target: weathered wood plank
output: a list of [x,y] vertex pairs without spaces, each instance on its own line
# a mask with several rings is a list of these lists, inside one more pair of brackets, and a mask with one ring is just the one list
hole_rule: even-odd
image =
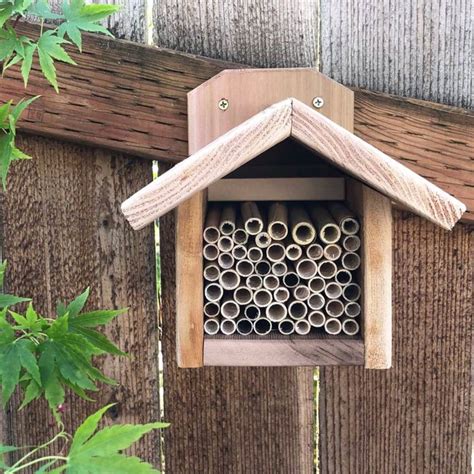
[[219,0],[196,0],[192,2],[157,1],[154,25],[156,44],[185,52],[236,62],[243,62],[258,67],[315,67],[318,59],[317,43],[318,39],[318,2],[314,0],[278,0],[246,2],[235,0],[223,2]]
[[363,2],[336,1],[321,2],[321,72],[346,85],[422,99],[468,108],[473,106],[472,79],[473,62],[472,49],[473,34],[472,21],[474,13],[473,1],[467,0],[434,0],[383,2],[376,0],[367,0]]
[[[26,114],[21,126],[24,131],[107,148],[155,159],[179,161],[187,156],[186,93],[225,68],[234,68],[237,64],[191,56],[167,50],[146,47],[131,43],[86,35],[83,56],[72,54],[80,68],[58,64],[58,73],[63,86],[59,96],[47,85],[35,68],[32,73],[30,93],[43,95]],[[469,211],[464,219],[473,221],[474,197],[474,178],[470,170],[474,147],[474,113],[435,104],[360,91],[355,92],[355,133],[390,156],[398,160],[466,203]],[[13,67],[0,82],[0,100],[20,99],[25,93],[18,73]],[[23,32],[35,32],[37,27],[22,26]]]
[[472,233],[468,226],[458,225],[450,234],[419,218],[396,210],[394,223],[393,314],[393,367],[386,371],[372,371],[359,368],[325,368],[321,369],[320,446],[320,464],[322,473],[450,472],[469,473],[471,452],[471,409],[470,411],[473,283],[472,274]]
[[[299,368],[226,368],[178,369],[175,357],[175,275],[174,216],[169,212],[160,222],[163,294],[163,336],[165,391],[165,416],[174,424],[165,434],[166,469],[168,473],[203,472],[211,474],[257,472],[261,473],[294,472],[309,474],[313,472],[312,426],[313,416],[313,391],[312,370]],[[206,15],[206,2],[200,2],[201,9],[195,18],[188,16],[176,24],[174,10],[176,2],[166,0],[159,3],[160,12],[159,29],[167,25],[179,24],[179,35],[186,38],[188,51],[195,52],[199,46],[204,54],[225,58],[229,50],[228,44],[219,40],[214,44],[201,46],[200,35],[221,27],[215,19]],[[278,64],[294,65],[293,54],[281,49],[264,65],[271,66]],[[304,33],[303,20],[288,29],[287,41],[289,45],[301,43],[299,39]],[[252,43],[248,50],[237,47],[232,57],[239,62],[252,63]],[[282,17],[292,11],[284,1],[278,1],[273,12],[274,16]],[[173,31],[160,35],[160,46],[173,46]],[[301,18],[311,18],[312,4],[300,3]],[[253,2],[251,7],[261,11],[264,2]],[[274,31],[265,31],[264,40],[270,42]],[[244,33],[250,22],[239,20]],[[213,6],[225,14],[224,8],[216,1]],[[194,25],[198,25],[199,34],[193,34]],[[307,45],[312,48],[316,56],[316,43]],[[192,5],[188,2],[185,7],[192,9]]]
[[[108,333],[112,340],[130,354],[130,358],[111,356],[100,363],[107,375],[116,379],[120,385],[103,387],[95,396],[96,403],[81,401],[73,393],[67,396],[64,419],[67,430],[72,430],[88,415],[106,403],[117,402],[116,407],[105,417],[111,422],[148,422],[160,419],[157,379],[157,333],[154,244],[152,228],[137,233],[131,230],[121,215],[118,204],[132,190],[143,185],[151,179],[151,166],[148,160],[140,161],[121,155],[43,138],[29,136],[19,139],[19,145],[35,159],[24,161],[13,167],[8,180],[8,191],[3,194],[4,229],[4,256],[10,263],[5,287],[11,292],[32,297],[37,310],[46,315],[54,315],[57,299],[70,300],[90,285],[91,293],[89,308],[130,308],[128,312],[108,325]],[[44,443],[55,429],[46,404],[35,402],[18,414],[19,398],[17,394],[7,409],[3,429],[3,442],[22,446]],[[133,451],[158,466],[160,462],[160,435],[156,433],[145,438]]]
[[335,337],[314,338],[293,336],[283,338],[261,337],[204,337],[204,365],[211,366],[247,366],[264,367],[297,366],[342,365],[364,365],[364,342],[359,338],[343,337],[339,336]]

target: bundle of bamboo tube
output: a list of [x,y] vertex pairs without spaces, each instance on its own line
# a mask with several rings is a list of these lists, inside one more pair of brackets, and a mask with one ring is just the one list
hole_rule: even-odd
[[239,334],[245,336],[252,334],[263,336],[276,332],[284,335],[318,333],[356,335],[360,332],[361,294],[357,271],[360,265],[360,223],[353,213],[340,201],[320,203],[310,202],[302,204],[278,202],[266,204],[252,202],[219,204],[213,203],[208,207],[203,234],[204,278],[204,332],[209,335],[222,334],[226,335]]

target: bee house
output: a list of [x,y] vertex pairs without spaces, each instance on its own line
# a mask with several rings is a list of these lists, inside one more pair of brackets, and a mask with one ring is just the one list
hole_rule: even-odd
[[140,228],[172,209],[177,208],[176,260],[178,364],[182,367],[220,366],[290,366],[361,365],[367,368],[390,368],[391,362],[392,201],[449,230],[465,211],[464,205],[425,179],[353,135],[353,91],[310,69],[226,70],[188,94],[189,157],[130,198],[121,207],[133,227]]

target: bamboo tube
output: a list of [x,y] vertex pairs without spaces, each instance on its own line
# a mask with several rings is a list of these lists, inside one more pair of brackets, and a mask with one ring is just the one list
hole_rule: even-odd
[[291,230],[291,234],[294,241],[298,244],[303,245],[307,245],[313,242],[316,237],[316,231],[314,226],[311,221],[310,217],[304,208],[300,206],[292,206],[289,210],[289,217]]
[[336,282],[343,286],[349,284],[352,280],[352,273],[345,269],[339,269],[336,274],[335,278]]
[[247,256],[250,261],[255,262],[261,261],[263,257],[263,252],[261,251],[263,250],[258,247],[250,247],[248,250]]
[[242,306],[251,303],[253,299],[253,295],[252,290],[245,286],[241,286],[234,290],[234,291],[233,295],[234,299],[238,304]]
[[217,283],[209,283],[205,288],[205,296],[208,301],[215,302],[219,301],[222,298],[223,294],[223,290],[222,286]]
[[353,319],[349,318],[344,318],[342,322],[342,331],[346,334],[350,336],[353,336],[359,333],[360,328],[358,322]]
[[203,254],[204,258],[208,261],[213,261],[217,259],[219,254],[219,252],[218,247],[214,244],[209,244],[205,245],[203,249]]
[[263,276],[268,275],[271,271],[271,266],[269,262],[265,260],[261,260],[255,264],[255,273],[258,275]]
[[296,261],[300,259],[302,257],[303,251],[300,245],[296,244],[297,243],[288,242],[285,250],[286,258],[291,261]]
[[338,319],[332,318],[328,318],[325,323],[324,327],[327,333],[332,335],[336,335],[340,333],[342,329],[342,325],[340,321]]
[[350,271],[353,271],[359,268],[361,262],[360,258],[358,254],[353,252],[348,252],[344,253],[341,260],[342,266],[346,269]]
[[336,275],[337,271],[337,267],[335,263],[331,261],[325,260],[319,263],[319,265],[318,272],[321,277],[325,279],[329,279],[334,277]]
[[324,326],[326,319],[325,314],[320,311],[313,311],[308,315],[308,320],[311,325],[312,326],[317,328],[324,327]]
[[324,279],[319,276],[315,276],[310,280],[308,284],[309,288],[312,293],[319,293],[323,292],[326,285],[326,283]]
[[221,314],[224,318],[229,319],[233,319],[238,317],[240,313],[240,308],[236,301],[235,301],[229,297],[221,304]]
[[300,259],[296,265],[296,271],[300,278],[308,280],[316,276],[318,269],[317,264],[313,260],[307,259]]
[[311,330],[311,326],[309,322],[305,319],[301,319],[301,320],[296,321],[294,325],[295,332],[300,335],[305,335],[309,334]]
[[228,269],[232,268],[234,264],[234,258],[231,253],[223,252],[225,253],[221,253],[218,257],[218,263],[221,268],[225,270]]
[[220,311],[220,306],[217,302],[209,301],[204,306],[203,311],[205,316],[212,318],[214,318],[218,316]]
[[259,289],[262,287],[263,283],[262,277],[258,275],[251,275],[247,278],[246,283],[247,285],[250,289],[255,290]]
[[285,257],[285,248],[282,244],[278,243],[272,243],[266,250],[266,254],[269,261],[274,262],[276,262],[283,261]]
[[320,240],[326,244],[336,243],[341,236],[341,231],[333,218],[323,205],[319,204],[314,204],[310,211],[311,217],[315,223],[318,231]]
[[292,301],[289,306],[288,309],[288,313],[291,318],[296,320],[304,318],[307,314],[308,308],[306,304],[300,301]]
[[285,319],[281,321],[280,321],[278,325],[278,329],[281,334],[285,335],[289,335],[293,334],[294,330],[294,322],[290,319]]
[[341,297],[342,295],[342,286],[335,282],[329,282],[326,286],[324,292],[325,290],[325,295],[330,299],[336,299]]
[[305,301],[309,298],[310,294],[310,291],[308,287],[304,285],[299,285],[293,289],[293,295],[295,299],[301,301]]
[[276,262],[272,264],[272,272],[275,276],[280,277],[287,273],[288,269],[288,267],[285,262]]
[[246,336],[252,333],[253,331],[253,323],[250,319],[244,318],[242,318],[237,321],[236,326],[237,333],[241,335]]
[[279,287],[279,283],[280,285],[279,278],[274,275],[270,274],[266,276],[265,276],[263,280],[263,286],[267,289],[272,291]]
[[235,271],[231,269],[222,272],[219,279],[219,282],[224,290],[233,290],[237,288],[239,286],[240,282],[240,278],[239,274]]
[[246,258],[247,256],[247,249],[244,245],[240,244],[236,244],[232,250],[232,256],[237,260],[241,260]]
[[269,213],[269,218],[268,231],[272,239],[278,241],[283,240],[288,234],[288,209],[286,205],[280,202],[275,202],[270,206]]
[[245,230],[244,225],[240,217],[241,216],[239,216],[236,222],[236,228],[232,234],[232,238],[235,244],[237,245],[242,244],[240,245],[245,245],[248,241],[249,236]]
[[220,251],[223,252],[231,252],[233,248],[234,244],[233,240],[228,236],[221,236],[218,241],[217,245]]
[[345,306],[345,315],[351,318],[354,318],[360,315],[361,311],[361,307],[359,303],[355,302],[348,302]]
[[267,306],[266,309],[266,316],[270,321],[275,322],[279,322],[286,318],[287,314],[287,309],[285,305],[281,303],[277,302],[273,302]]
[[220,218],[220,208],[214,205],[209,207],[207,213],[204,227],[203,236],[204,241],[208,243],[212,244],[217,242],[220,236],[219,226]]
[[251,275],[253,273],[254,269],[254,264],[249,260],[243,259],[245,260],[241,260],[237,261],[236,268],[236,272],[242,277],[247,277]]
[[236,210],[234,206],[230,205],[226,205],[222,210],[220,218],[220,224],[219,229],[222,235],[226,235],[228,236],[233,234],[236,228]]
[[361,242],[360,238],[356,235],[349,235],[344,237],[342,242],[343,246],[343,248],[347,251],[353,252],[357,252],[361,246]]
[[265,248],[269,247],[271,243],[271,239],[269,234],[266,232],[260,232],[255,238],[255,242],[258,247],[261,248]]
[[244,223],[244,227],[248,234],[252,235],[256,235],[263,231],[263,220],[258,207],[255,202],[243,202],[241,205],[241,213]]
[[359,285],[355,283],[351,283],[344,287],[343,292],[343,298],[350,302],[356,302],[360,297],[361,293],[361,289]]
[[331,261],[335,261],[339,259],[342,253],[342,249],[339,245],[335,244],[329,244],[324,247],[323,254],[326,259]]
[[334,299],[330,299],[327,303],[325,308],[326,312],[330,317],[335,318],[342,316],[344,313],[344,305],[340,300]]
[[360,226],[358,221],[355,216],[352,212],[348,210],[346,206],[339,202],[330,202],[328,205],[329,210],[336,222],[340,228],[343,234],[348,235],[352,235],[356,234],[359,230]]
[[259,335],[263,336],[268,334],[270,333],[272,329],[272,325],[271,321],[266,318],[259,317],[254,323],[254,332]]
[[204,268],[203,275],[205,279],[206,280],[210,282],[218,281],[220,274],[220,270],[218,266],[212,263],[207,263]]
[[295,272],[291,271],[285,274],[283,278],[283,282],[287,288],[293,288],[297,286],[300,282],[300,278]]
[[256,305],[261,308],[263,307],[267,307],[272,301],[272,296],[271,292],[266,289],[261,288],[261,289],[256,290],[253,295],[253,300]]
[[274,297],[275,301],[282,303],[287,302],[290,296],[290,293],[288,289],[284,287],[279,287],[281,288],[277,288],[274,292]]
[[261,311],[259,307],[255,305],[251,304],[252,305],[247,305],[244,310],[244,314],[246,318],[251,320],[255,320],[259,318],[261,314]]
[[210,318],[212,319],[207,319],[204,323],[204,332],[209,335],[214,335],[218,333],[220,328],[219,321],[215,318]]
[[235,333],[236,329],[236,324],[234,320],[230,319],[225,319],[221,321],[220,326],[221,332],[226,335],[231,335]]
[[316,243],[314,243],[309,246],[308,246],[306,250],[306,254],[308,258],[315,261],[320,260],[323,256],[323,248],[320,244]]
[[307,301],[308,305],[311,310],[320,310],[324,307],[325,303],[325,299],[323,295],[320,293],[313,293],[315,294],[311,294]]

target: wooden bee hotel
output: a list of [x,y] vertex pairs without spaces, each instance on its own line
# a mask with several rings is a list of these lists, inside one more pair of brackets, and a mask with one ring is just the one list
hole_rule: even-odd
[[391,361],[392,202],[450,230],[466,210],[463,204],[430,182],[352,134],[353,128],[353,92],[312,69],[282,69],[278,70],[227,70],[188,93],[189,157],[125,201],[122,206],[123,213],[136,230],[177,207],[177,314],[178,362],[181,367],[221,366],[278,366],[363,365],[367,368],[390,368]]

